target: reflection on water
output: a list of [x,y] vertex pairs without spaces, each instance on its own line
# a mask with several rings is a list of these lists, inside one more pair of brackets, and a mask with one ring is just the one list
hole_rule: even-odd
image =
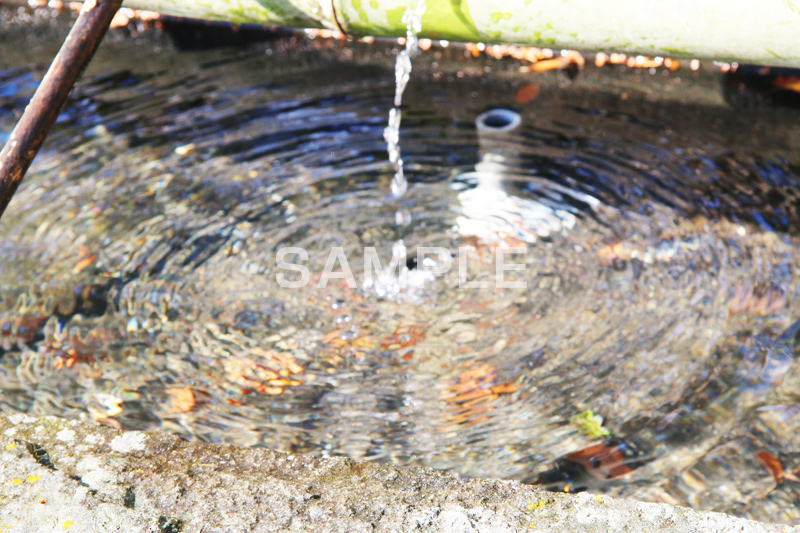
[[[593,70],[566,87],[557,73],[542,75],[542,94],[522,111],[523,126],[485,153],[473,124],[485,107],[505,103],[523,81],[509,68],[488,76],[454,74],[467,66],[453,47],[435,57],[441,70],[421,65],[406,91],[402,138],[406,175],[413,185],[397,203],[386,201],[393,172],[381,134],[394,91],[391,49],[337,44],[334,51],[283,41],[245,51],[153,56],[119,71],[118,52],[101,57],[67,109],[1,223],[0,404],[3,410],[100,420],[122,428],[160,428],[209,441],[453,469],[465,475],[533,479],[565,456],[612,438],[638,449],[641,461],[624,478],[592,483],[593,490],[793,523],[800,515],[794,483],[777,487],[755,454],[767,449],[789,470],[800,464],[798,365],[794,363],[797,292],[798,155],[794,111],[739,112],[711,103],[650,103],[645,91],[621,98],[610,85],[624,74]],[[468,280],[493,282],[498,248],[527,246],[508,262],[525,263],[525,270],[505,274],[527,288],[459,288],[459,268],[410,284],[401,298],[350,287],[343,279],[316,288],[331,248],[341,246],[359,283],[364,279],[363,248],[374,247],[385,267],[399,237],[410,251],[429,245],[463,252]],[[0,76],[0,135],[6,134],[33,87],[31,66],[6,64]],[[285,245],[308,249],[310,284],[297,290],[278,287],[276,251]],[[468,226],[482,216],[493,225],[489,236]],[[117,42],[117,48],[143,50],[155,44]],[[397,209],[410,213],[406,225],[397,225]],[[628,84],[644,83],[639,74],[625,74]]]

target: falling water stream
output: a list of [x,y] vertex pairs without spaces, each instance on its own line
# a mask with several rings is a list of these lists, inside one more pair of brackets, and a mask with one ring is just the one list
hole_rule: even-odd
[[[800,116],[796,109],[734,109],[725,104],[713,69],[645,72],[588,66],[573,82],[560,72],[520,73],[521,61],[473,58],[457,47],[430,49],[405,88],[414,44],[413,31],[398,59],[392,47],[288,37],[243,49],[180,53],[158,32],[133,36],[114,29],[74,94],[0,224],[0,409],[97,421],[121,428],[172,431],[188,438],[304,453],[451,469],[462,475],[538,481],[565,457],[615,439],[643,452],[628,475],[587,481],[593,491],[789,523],[800,520],[796,483],[776,484],[756,455],[767,450],[789,470],[800,465],[800,367],[796,362],[800,247]],[[0,58],[0,140],[6,138],[68,25],[34,18],[35,31],[16,29],[9,12],[0,8],[0,45],[9,52]],[[448,257],[403,266],[412,279],[400,294],[392,282],[368,281],[363,250],[372,248],[385,266],[400,242],[411,251],[434,246],[450,251],[451,269],[435,273]],[[488,108],[512,104],[520,88],[538,83],[538,98],[520,106],[521,126],[487,145],[475,130],[475,118]],[[332,249],[341,249],[356,282],[337,277],[320,286]],[[506,260],[524,268],[505,272],[505,281],[524,284],[498,288],[497,253],[522,248]],[[279,267],[279,250],[302,247],[308,255],[289,254],[284,261],[309,270],[306,284],[300,271]],[[403,155],[396,145],[403,103]],[[417,29],[422,4],[406,22]],[[278,275],[301,286],[281,288]],[[395,98],[389,129],[385,111]]]
[[[402,119],[402,107],[403,95],[409,81],[412,70],[411,60],[419,51],[418,35],[422,28],[422,18],[426,9],[425,0],[418,0],[406,9],[402,19],[407,29],[404,49],[398,53],[395,63],[395,93],[393,106],[389,113],[388,124],[384,131],[384,138],[387,144],[388,157],[394,171],[391,183],[391,191],[394,201],[402,198],[408,190],[408,181],[405,175],[403,160],[400,147],[400,130]],[[392,248],[392,259],[390,265],[380,272],[376,281],[367,281],[365,288],[381,296],[392,296],[403,299],[411,277],[407,264],[408,250],[402,237],[397,240]],[[402,208],[394,214],[399,231],[410,223],[410,214]]]
[[419,51],[419,44],[418,35],[422,28],[422,20],[426,7],[425,0],[417,0],[414,4],[407,8],[402,19],[407,28],[407,34],[405,42],[405,49],[399,52],[395,64],[395,85],[394,107],[390,110],[388,124],[384,132],[384,137],[387,143],[387,151],[395,173],[391,183],[391,190],[394,197],[399,198],[405,194],[408,188],[408,183],[404,172],[403,161],[399,144],[402,115],[401,109],[404,92],[409,81],[412,70],[411,60]]

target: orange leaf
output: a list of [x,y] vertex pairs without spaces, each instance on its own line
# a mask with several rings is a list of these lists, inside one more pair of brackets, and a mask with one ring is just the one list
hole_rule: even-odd
[[538,95],[540,91],[540,85],[536,83],[527,85],[519,89],[516,96],[516,102],[519,104],[524,104],[529,102],[535,99]]
[[513,384],[501,384],[503,385],[498,385],[491,388],[491,391],[496,394],[507,394],[515,392],[520,388]]
[[570,59],[566,57],[556,57],[558,58],[544,60],[536,62],[531,66],[531,70],[538,72],[544,72],[550,70],[559,69],[564,68],[569,65]]
[[800,92],[800,77],[792,76],[777,76],[773,83],[776,87],[797,92]]
[[80,260],[73,268],[75,273],[79,273],[86,268],[92,264],[97,260],[98,256],[96,255],[91,255]]
[[281,387],[271,387],[261,384],[255,388],[257,391],[263,394],[272,395],[278,395],[283,393],[284,389]]
[[779,484],[786,479],[787,475],[780,462],[780,461],[767,451],[761,451],[756,456],[772,475],[776,482],[776,484]]
[[427,326],[412,324],[397,327],[392,335],[385,338],[381,344],[382,348],[394,351],[407,348],[413,347],[426,339]]
[[281,387],[290,386],[290,387],[303,385],[301,384],[303,383],[297,380],[279,379],[272,379],[268,381],[268,385],[275,387]]
[[170,397],[171,408],[170,411],[174,413],[185,413],[190,412],[195,405],[195,396],[190,387],[186,387],[182,388],[170,388],[165,391]]

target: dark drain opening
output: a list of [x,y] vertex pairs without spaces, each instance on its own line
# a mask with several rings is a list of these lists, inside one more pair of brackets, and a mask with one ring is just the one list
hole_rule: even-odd
[[521,116],[516,112],[510,109],[504,108],[496,108],[485,112],[478,116],[476,120],[476,126],[479,131],[490,132],[507,132],[517,128],[521,122]]

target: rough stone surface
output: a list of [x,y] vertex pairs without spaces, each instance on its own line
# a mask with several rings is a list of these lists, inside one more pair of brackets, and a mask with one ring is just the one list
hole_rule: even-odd
[[355,462],[341,458],[327,459],[283,454],[266,450],[191,443],[169,435],[155,433],[119,432],[104,426],[57,419],[14,415],[0,418],[0,528],[5,531],[48,532],[242,532],[302,531],[317,532],[398,532],[407,531],[482,532],[541,531],[553,532],[658,531],[688,533],[696,531],[733,532],[800,532],[800,528],[762,524],[716,513],[703,513],[672,506],[614,499],[590,494],[567,495],[550,493],[514,482],[489,480],[464,480],[444,472]]

